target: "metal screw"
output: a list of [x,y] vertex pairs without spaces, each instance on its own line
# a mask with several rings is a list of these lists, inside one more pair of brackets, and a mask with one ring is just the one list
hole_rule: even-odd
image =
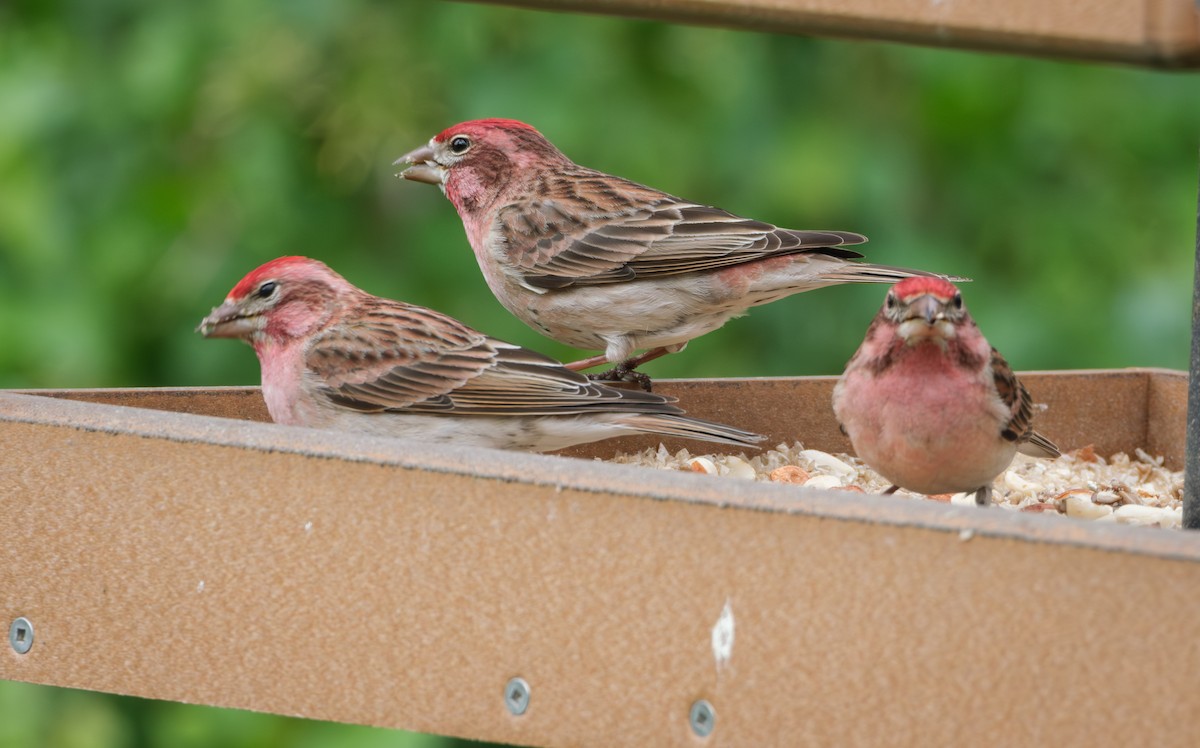
[[527,682],[519,677],[514,677],[506,684],[504,695],[505,704],[512,715],[519,716],[524,714],[528,707],[530,698],[530,690]]
[[9,634],[9,642],[14,651],[19,654],[25,654],[30,650],[33,644],[34,636],[34,631],[31,623],[26,617],[18,617],[11,623]]
[[689,720],[693,733],[700,737],[706,737],[712,733],[715,725],[715,713],[710,703],[707,700],[701,699],[692,704],[689,713]]

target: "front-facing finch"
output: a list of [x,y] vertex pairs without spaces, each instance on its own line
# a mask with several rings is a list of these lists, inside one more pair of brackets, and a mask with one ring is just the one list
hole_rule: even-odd
[[668,397],[599,384],[535,352],[489,337],[435,311],[367,294],[315,259],[283,256],[248,273],[198,328],[207,337],[241,338],[253,346],[261,365],[263,395],[272,419],[278,423],[461,444],[536,451],[546,451],[622,435],[649,433],[749,446],[763,438],[750,432],[685,416]]
[[[490,119],[462,123],[449,128],[395,162],[411,164],[399,177],[438,185],[457,209],[483,275],[496,298],[518,318],[552,339],[582,349],[604,349],[604,354],[568,365],[578,370],[606,362],[619,365],[617,377],[643,361],[682,349],[689,340],[716,329],[751,308],[803,291],[841,283],[892,283],[903,278],[928,273],[851,261],[862,255],[846,247],[867,241],[861,234],[843,231],[789,230],[684,199],[618,177],[575,164],[531,126],[514,120]],[[635,359],[635,350],[651,349]]]
[[1032,398],[1001,355],[990,346],[967,311],[957,287],[941,278],[914,277],[902,281],[889,290],[884,304],[868,328],[864,342],[850,360],[833,393],[833,410],[860,459],[895,486],[926,494],[974,492],[978,504],[990,503],[993,480],[1009,466],[1017,451],[1036,457],[1058,457],[1059,449],[1032,428]]

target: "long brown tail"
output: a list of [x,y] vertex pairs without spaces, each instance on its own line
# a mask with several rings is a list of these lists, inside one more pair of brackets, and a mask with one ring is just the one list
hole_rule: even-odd
[[761,435],[733,427],[690,417],[667,414],[637,414],[622,420],[624,424],[644,432],[677,436],[685,438],[749,447],[753,447],[766,438]]
[[968,278],[948,275],[926,271],[866,263],[847,263],[836,269],[821,273],[820,278],[833,282],[860,283],[883,283],[892,284],[909,277],[919,276],[930,277],[939,277],[955,283],[972,281]]
[[1035,457],[1056,458],[1062,455],[1057,445],[1039,432],[1033,431],[1027,440],[1019,443],[1017,449],[1023,454]]

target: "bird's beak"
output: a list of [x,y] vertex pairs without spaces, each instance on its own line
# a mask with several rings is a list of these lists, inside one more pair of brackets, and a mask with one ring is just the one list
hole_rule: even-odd
[[907,302],[903,319],[898,328],[898,334],[910,345],[915,345],[927,340],[935,341],[943,349],[949,339],[956,337],[955,325],[946,317],[946,301],[929,294],[924,294]]
[[942,301],[929,294],[924,294],[909,302],[907,309],[906,319],[911,320],[918,318],[924,320],[926,324],[931,326],[939,319],[944,318],[944,305]]
[[446,170],[434,161],[434,152],[432,146],[427,144],[406,154],[395,161],[393,166],[412,164],[408,168],[396,175],[401,178],[436,185],[443,185]]
[[244,316],[241,306],[233,302],[227,301],[206,316],[197,328],[197,332],[208,338],[244,338],[260,330],[263,321],[259,315]]

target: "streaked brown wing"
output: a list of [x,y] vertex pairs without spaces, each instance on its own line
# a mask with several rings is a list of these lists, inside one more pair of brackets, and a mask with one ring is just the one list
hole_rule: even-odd
[[307,367],[326,384],[324,394],[336,405],[365,412],[398,411],[413,413],[500,416],[574,414],[610,412],[681,414],[682,410],[670,404],[674,399],[650,393],[606,386],[570,370],[547,356],[483,335],[452,318],[423,308],[368,296],[368,309],[356,323],[345,322],[315,341],[306,356]]
[[496,365],[449,394],[454,413],[464,415],[516,416],[521,415],[566,415],[604,412],[682,414],[682,410],[670,404],[674,399],[638,390],[630,390],[612,387],[589,380],[586,376],[565,368],[559,362],[526,349],[492,340],[497,352]]
[[1026,389],[1016,377],[1009,364],[996,349],[991,349],[991,366],[996,388],[1001,401],[1008,407],[1010,416],[1002,432],[1002,436],[1009,441],[1023,441],[1031,431],[1032,409],[1031,397]]
[[1056,445],[1043,435],[1032,429],[1032,399],[1028,391],[1016,376],[1007,362],[996,349],[992,347],[991,358],[991,366],[997,391],[1002,401],[1008,406],[1010,417],[1001,434],[1003,438],[1019,443],[1018,449],[1026,454],[1037,456],[1057,457],[1060,453]]
[[306,355],[306,366],[325,383],[327,396],[338,405],[363,411],[405,408],[420,405],[423,409],[450,410],[454,407],[448,395],[493,366],[497,354],[488,338],[451,318],[431,310],[368,296],[368,308],[359,320],[345,322],[316,340]]
[[508,238],[508,261],[523,274],[524,283],[535,288],[553,289],[576,285],[590,285],[716,269],[770,256],[815,251],[843,258],[861,257],[856,251],[830,248],[867,241],[861,234],[835,231],[793,231],[741,217],[717,208],[692,203],[635,183],[588,170],[558,177],[547,182],[548,195],[533,201],[504,207],[499,213],[500,229]]

